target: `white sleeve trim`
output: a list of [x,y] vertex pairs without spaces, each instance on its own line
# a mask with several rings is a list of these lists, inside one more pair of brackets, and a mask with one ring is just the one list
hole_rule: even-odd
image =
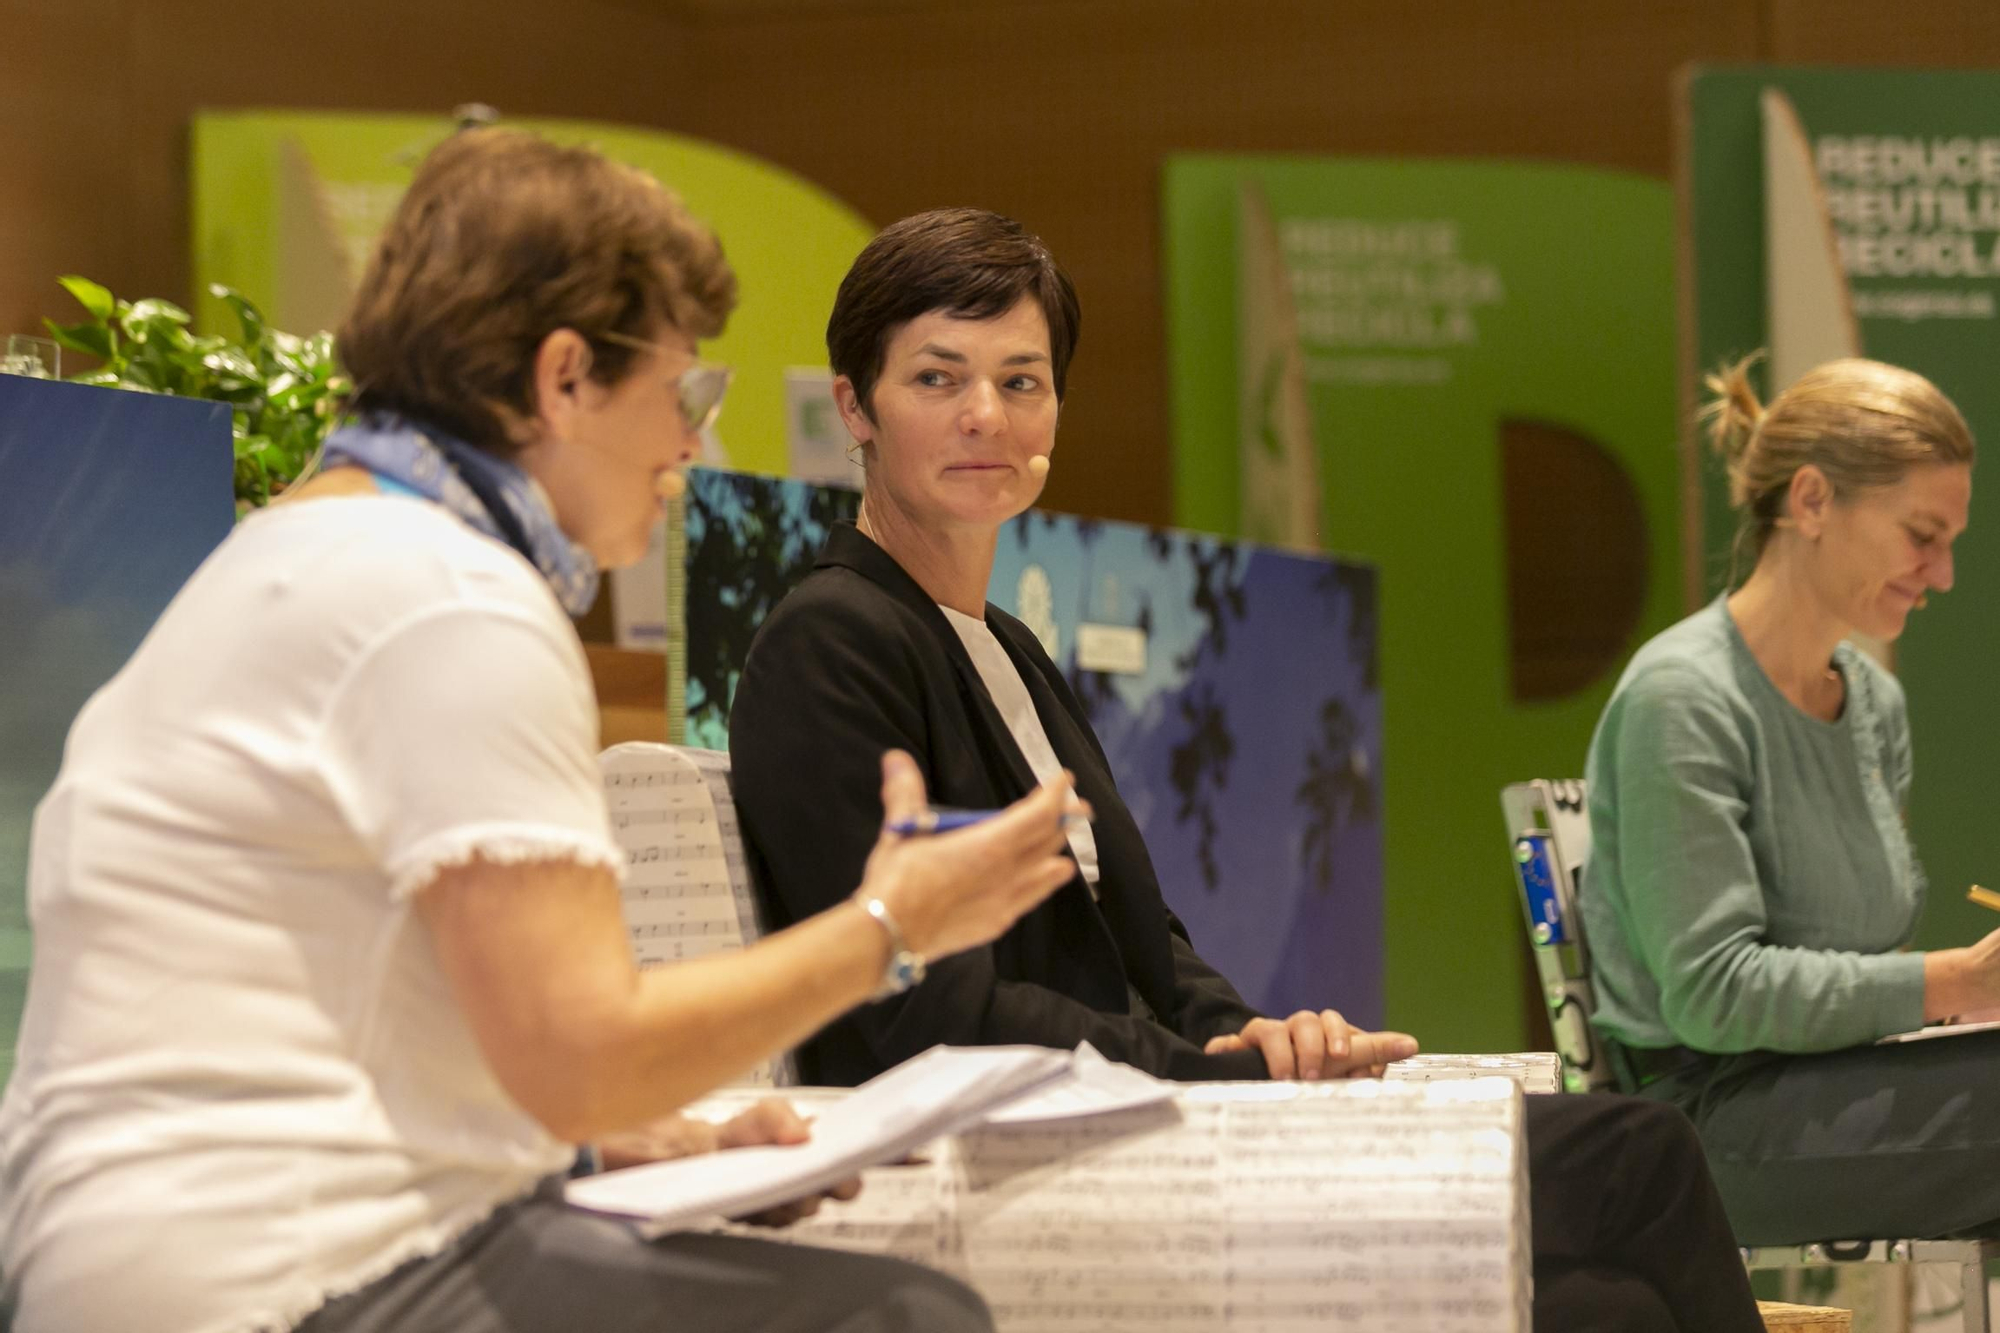
[[621,885],[628,858],[622,851],[604,837],[566,826],[515,821],[501,821],[466,825],[439,831],[423,838],[388,867],[391,902],[402,903],[430,885],[442,871],[471,864],[476,858],[503,865],[555,862],[608,870]]

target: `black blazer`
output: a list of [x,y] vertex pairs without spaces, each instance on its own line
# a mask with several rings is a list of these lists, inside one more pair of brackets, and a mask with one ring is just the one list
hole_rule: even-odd
[[[1033,776],[956,633],[937,606],[889,555],[849,524],[834,528],[812,573],[780,603],[755,636],[734,700],[730,724],[732,783],[763,906],[777,928],[837,905],[857,888],[881,822],[879,756],[894,746],[915,756],[934,804],[972,808],[1005,806],[1033,789]],[[824,1028],[801,1052],[801,1073],[809,1083],[852,1086],[935,1044],[1038,1044],[1067,1049],[1086,1039],[1108,1057],[1172,1079],[1267,1078],[1260,1052],[1205,1055],[1200,1046],[1258,1016],[1194,951],[1184,928],[1166,908],[1146,849],[1078,701],[1033,635],[1019,621],[988,605],[986,621],[1019,669],[1056,756],[1076,774],[1078,792],[1091,803],[1101,869],[1096,901],[1080,874],[989,946],[935,962],[924,982],[903,996],[863,1006]],[[1159,1017],[1141,1017],[1131,1010],[1132,991]]]

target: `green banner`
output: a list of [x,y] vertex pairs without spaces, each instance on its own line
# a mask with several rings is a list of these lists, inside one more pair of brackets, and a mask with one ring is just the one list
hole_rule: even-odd
[[[1988,449],[2000,441],[2000,74],[1754,68],[1699,69],[1687,81],[1684,98],[1685,213],[1693,307],[1689,392],[1700,372],[1762,347],[1771,352],[1760,378],[1767,397],[1815,363],[1840,355],[1863,355],[1919,370],[1953,398]],[[1955,548],[1956,588],[1914,616],[1893,652],[1909,698],[1916,774],[1908,820],[1933,888],[1917,941],[1925,948],[1968,943],[1994,926],[1993,918],[1964,902],[1965,885],[1999,875],[1987,823],[1993,816],[1985,795],[2000,738],[1990,701],[1990,664],[2000,652],[2000,535],[1976,485],[1971,527]],[[1720,465],[1705,454],[1701,465],[1703,537],[1689,583],[1710,590],[1722,586],[1733,524]]]
[[1522,163],[1182,157],[1166,168],[1165,219],[1177,517],[1179,525],[1354,554],[1379,566],[1385,805],[1387,1021],[1439,1049],[1517,1049],[1525,1034],[1524,927],[1510,872],[1498,791],[1509,780],[1579,775],[1595,718],[1626,655],[1678,614],[1679,538],[1673,352],[1672,206],[1666,184],[1612,172]]
[[[447,118],[297,112],[231,112],[198,114],[193,127],[193,236],[198,318],[208,325],[228,317],[204,292],[215,281],[239,288],[260,304],[274,326],[302,333],[335,326],[376,238],[426,151],[453,129]],[[725,333],[704,351],[737,371],[728,411],[718,425],[719,463],[780,474],[788,470],[784,369],[825,364],[823,328],[838,282],[874,228],[822,189],[769,163],[700,140],[654,131],[577,121],[511,120],[506,123],[564,142],[588,142],[608,156],[651,173],[677,192],[695,215],[717,230],[740,280],[741,302]]]

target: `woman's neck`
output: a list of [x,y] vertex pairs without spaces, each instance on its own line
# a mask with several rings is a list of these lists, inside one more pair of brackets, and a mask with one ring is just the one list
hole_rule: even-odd
[[381,493],[373,475],[363,468],[351,465],[341,465],[317,473],[304,482],[289,488],[273,499],[271,503],[276,504],[336,496],[377,495]]
[[919,525],[874,492],[865,489],[857,528],[889,554],[937,604],[976,618],[982,618],[997,546],[998,528],[969,527],[940,530]]
[[1778,689],[1794,704],[1816,716],[1838,711],[1841,693],[1839,679],[1830,666],[1834,650],[1852,630],[1824,605],[1795,559],[1783,548],[1770,548],[1766,552],[1743,587],[1728,598],[1728,610],[1753,657]]

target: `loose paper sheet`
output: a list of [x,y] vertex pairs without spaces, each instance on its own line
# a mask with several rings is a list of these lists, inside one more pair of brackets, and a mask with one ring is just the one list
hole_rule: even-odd
[[869,1166],[901,1158],[922,1144],[978,1121],[988,1108],[1062,1075],[1070,1065],[1070,1053],[1038,1047],[934,1048],[863,1085],[816,1119],[810,1139],[802,1144],[738,1149],[665,1161],[576,1180],[566,1187],[566,1199],[578,1207],[642,1220],[655,1233],[714,1218],[752,1213],[824,1190]]

